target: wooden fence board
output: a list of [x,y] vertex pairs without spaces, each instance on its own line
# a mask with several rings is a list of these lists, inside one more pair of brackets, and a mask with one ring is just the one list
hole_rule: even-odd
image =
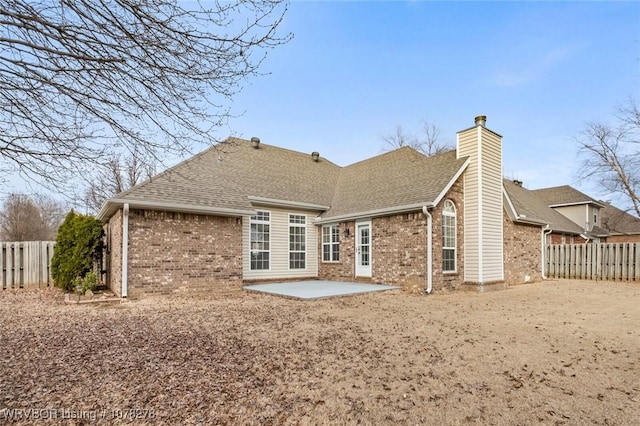
[[640,243],[593,243],[591,244],[551,244],[546,246],[545,253],[545,273],[548,278],[561,278],[630,281],[640,281]]
[[54,285],[51,279],[50,271],[51,259],[53,255],[54,241],[38,241],[36,242],[0,242],[0,289],[25,288],[41,288]]

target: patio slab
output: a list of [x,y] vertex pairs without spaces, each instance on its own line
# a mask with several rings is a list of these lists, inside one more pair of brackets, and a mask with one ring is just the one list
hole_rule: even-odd
[[341,282],[317,280],[261,284],[248,285],[243,287],[243,290],[259,292],[275,295],[299,299],[310,300],[367,293],[372,292],[398,289],[401,287],[386,285],[357,283],[349,282]]

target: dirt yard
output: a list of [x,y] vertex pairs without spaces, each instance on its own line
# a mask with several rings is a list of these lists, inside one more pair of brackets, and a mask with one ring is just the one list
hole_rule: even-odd
[[258,294],[242,294],[230,297],[157,297],[115,305],[65,305],[58,291],[0,291],[0,423],[59,424],[128,423],[145,424],[492,424],[580,424],[623,425],[640,424],[640,284],[550,281],[489,293],[410,295],[395,291],[317,301],[299,301]]

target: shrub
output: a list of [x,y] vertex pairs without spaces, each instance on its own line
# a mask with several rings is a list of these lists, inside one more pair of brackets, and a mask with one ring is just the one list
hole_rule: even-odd
[[83,277],[76,277],[73,281],[73,285],[76,293],[83,295],[89,290],[93,292],[95,291],[98,285],[98,278],[96,272],[92,270]]
[[94,262],[101,257],[103,229],[100,222],[91,216],[77,214],[72,210],[66,217],[58,231],[54,252],[51,263],[52,276],[56,285],[67,291],[75,290],[75,279],[84,279],[93,268]]

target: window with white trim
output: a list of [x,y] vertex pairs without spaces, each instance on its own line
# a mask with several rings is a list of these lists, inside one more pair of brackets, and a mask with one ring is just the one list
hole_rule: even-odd
[[301,215],[289,214],[289,269],[306,269],[306,215]]
[[250,270],[270,270],[270,212],[266,211],[257,211],[257,214],[250,217]]
[[457,242],[456,227],[456,209],[454,203],[450,200],[446,200],[443,207],[442,220],[442,229],[443,237],[442,241],[443,259],[443,272],[456,272],[456,246]]
[[335,262],[339,261],[340,236],[339,225],[335,224],[336,225],[327,225],[323,226],[322,231],[322,242],[323,258],[323,262]]

